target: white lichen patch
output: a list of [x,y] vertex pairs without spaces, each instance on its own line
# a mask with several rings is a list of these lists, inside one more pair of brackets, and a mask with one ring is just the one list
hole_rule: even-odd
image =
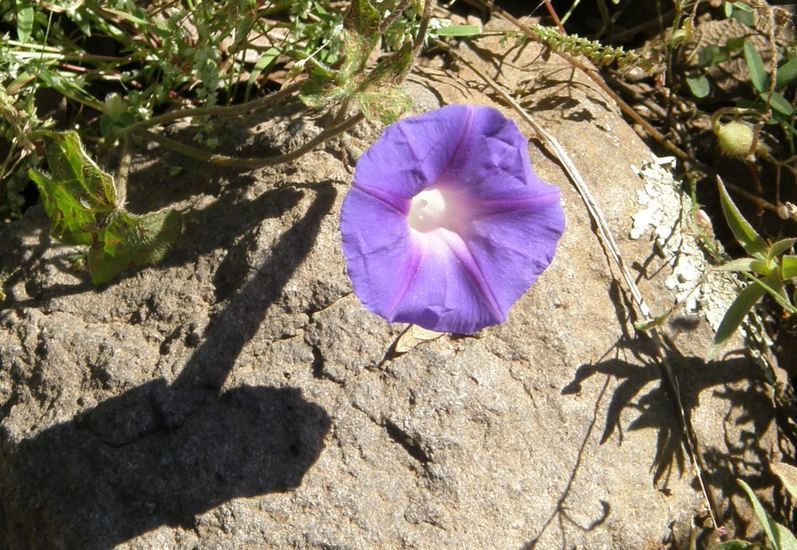
[[632,167],[645,183],[644,189],[638,192],[638,199],[643,209],[632,216],[633,222],[630,238],[636,240],[648,236],[673,270],[664,281],[665,286],[674,292],[676,303],[682,303],[682,312],[703,315],[715,331],[738,291],[731,275],[711,269],[706,254],[700,244],[700,233],[692,216],[692,201],[680,188],[672,173],[675,162],[674,157],[662,157],[647,163],[640,168]]

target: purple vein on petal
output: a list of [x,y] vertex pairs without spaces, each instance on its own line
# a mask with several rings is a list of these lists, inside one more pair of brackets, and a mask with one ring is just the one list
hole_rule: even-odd
[[463,266],[481,293],[492,313],[498,321],[503,321],[505,317],[485,277],[467,245],[467,243],[457,233],[442,229],[437,230],[440,238],[448,247],[457,259]]
[[547,194],[515,199],[499,199],[483,201],[474,206],[474,210],[471,216],[472,220],[482,219],[496,215],[509,213],[521,210],[526,210],[541,206],[545,206],[559,200],[559,190]]
[[426,252],[426,239],[420,240],[411,239],[412,252],[401,279],[401,285],[398,290],[395,297],[388,310],[386,317],[391,323],[394,318],[396,310],[403,301],[409,289],[419,270],[423,258]]
[[352,186],[372,198],[391,208],[400,214],[406,216],[409,212],[409,208],[410,204],[408,200],[396,196],[389,193],[366,186],[356,181],[354,181]]
[[459,157],[463,145],[468,139],[469,133],[470,135],[474,115],[472,106],[467,105],[464,106],[467,117],[464,124],[462,133],[451,157],[448,163],[440,173],[436,182],[428,182],[432,185],[434,185],[441,181],[445,181],[445,177],[453,165],[455,160]]

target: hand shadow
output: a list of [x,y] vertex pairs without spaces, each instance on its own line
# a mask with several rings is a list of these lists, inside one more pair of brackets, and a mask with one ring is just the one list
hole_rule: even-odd
[[299,486],[305,473],[320,455],[331,422],[322,407],[304,400],[300,389],[244,386],[218,393],[244,345],[254,336],[268,309],[280,296],[282,289],[313,246],[321,220],[330,211],[336,195],[333,188],[321,185],[305,216],[281,235],[270,256],[280,267],[265,266],[250,279],[209,326],[203,340],[176,381],[170,387],[163,378],[148,382],[12,446],[7,435],[0,433],[0,548],[109,548],[163,525],[193,526],[197,516],[233,498],[288,491]]

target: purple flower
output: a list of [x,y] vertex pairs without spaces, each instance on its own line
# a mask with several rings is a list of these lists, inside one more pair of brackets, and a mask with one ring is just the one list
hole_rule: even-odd
[[343,249],[355,293],[368,309],[391,322],[409,322],[434,331],[470,334],[506,319],[509,308],[521,297],[551,262],[565,223],[557,189],[541,181],[531,169],[526,140],[515,125],[495,109],[480,106],[452,105],[392,124],[358,162],[353,183],[343,205],[341,219]]

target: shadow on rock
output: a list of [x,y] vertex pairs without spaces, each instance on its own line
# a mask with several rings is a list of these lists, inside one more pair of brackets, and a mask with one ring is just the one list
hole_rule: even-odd
[[323,409],[302,399],[300,390],[263,387],[241,387],[218,396],[209,390],[177,392],[160,379],[106,402],[70,422],[57,425],[20,444],[2,464],[4,489],[0,510],[5,529],[4,548],[109,548],[162,525],[194,526],[194,517],[231,499],[286,491],[298,487],[306,471],[319,457],[330,421]]
[[163,525],[193,526],[196,516],[234,498],[288,491],[299,486],[305,473],[320,455],[331,420],[322,408],[305,400],[297,388],[241,387],[218,393],[243,347],[255,335],[268,310],[314,244],[322,218],[330,211],[336,194],[330,186],[320,186],[305,216],[283,233],[272,249],[271,260],[248,280],[206,330],[204,339],[172,386],[161,379],[146,383],[14,445],[0,432],[0,548],[108,548]]
[[[759,488],[773,484],[766,470],[769,459],[769,449],[754,435],[765,433],[774,418],[774,411],[760,370],[752,361],[741,357],[707,364],[702,358],[683,356],[670,347],[668,358],[678,386],[687,426],[692,430],[692,413],[700,404],[700,395],[709,390],[712,398],[726,401],[725,425],[734,416],[736,426],[749,425],[751,430],[739,430],[740,434],[729,434],[721,424],[716,426],[717,434],[724,438],[726,448],[719,449],[705,445],[700,446],[706,470],[704,479],[712,489],[726,495],[742,495],[735,480],[742,476],[754,487]],[[685,454],[684,430],[680,420],[676,398],[660,368],[653,361],[639,366],[619,359],[610,359],[602,362],[579,366],[573,381],[561,391],[565,394],[579,393],[582,384],[592,377],[602,375],[619,379],[619,384],[612,396],[608,407],[601,444],[617,433],[621,445],[624,435],[621,415],[626,408],[637,410],[638,416],[625,427],[629,430],[657,429],[657,443],[651,467],[654,481],[664,492],[671,474],[684,475],[688,458]],[[728,509],[721,520],[733,519],[741,521],[736,510]],[[748,383],[743,390],[738,388],[740,382]],[[741,472],[735,465],[744,465],[745,472]]]

